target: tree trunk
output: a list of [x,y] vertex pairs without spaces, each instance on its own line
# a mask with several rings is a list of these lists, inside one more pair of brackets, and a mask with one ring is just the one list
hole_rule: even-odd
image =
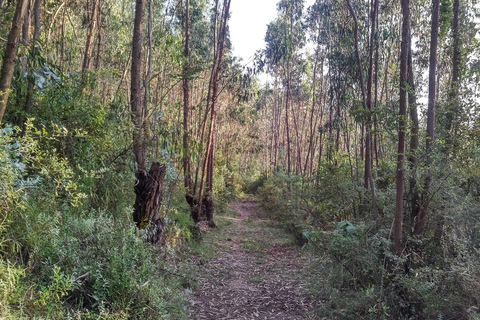
[[148,173],[145,171],[137,171],[136,176],[136,182],[134,189],[136,196],[134,207],[133,219],[137,226],[142,229],[147,228],[148,240],[150,243],[157,244],[160,242],[163,228],[163,221],[159,214],[159,210],[162,198],[163,184],[166,172],[166,166],[155,162],[153,162]]
[[[371,43],[369,53],[369,78],[366,90],[359,50],[358,31],[358,21],[354,10],[349,0],[346,0],[348,8],[354,21],[354,29],[355,53],[359,70],[359,74],[362,97],[362,101],[363,109],[371,111],[371,102],[372,94],[371,96],[373,77],[373,41],[375,34],[375,25],[376,11],[378,8],[378,0],[376,0],[373,6],[371,20],[372,18],[371,37]],[[378,219],[377,200],[376,189],[374,183],[372,171],[372,144],[371,121],[371,117],[369,114],[367,117],[365,145],[365,171],[364,184],[367,189],[370,184],[370,188],[372,200],[372,213],[376,220],[378,226]]]
[[[218,84],[222,70],[222,64],[225,51],[227,28],[231,0],[224,0],[223,11],[220,27],[220,29],[214,51],[215,55],[215,59],[212,68],[209,84],[209,88],[207,98],[207,102],[210,106],[209,108],[207,104],[206,113],[210,110],[210,122],[208,134],[205,158],[204,157],[202,172],[198,194],[198,203],[192,214],[196,223],[203,212],[206,216],[207,220],[210,227],[216,227],[213,218],[214,211],[213,188],[213,178],[215,141],[216,119],[216,109],[218,94]],[[197,177],[194,188],[196,192]],[[204,183],[206,185],[204,193]],[[202,129],[202,138],[203,134],[204,129]],[[204,118],[204,124],[207,122]]]
[[402,38],[400,58],[400,101],[398,125],[398,149],[397,160],[396,183],[396,209],[394,227],[394,236],[395,250],[396,254],[400,256],[402,252],[403,222],[403,206],[404,184],[404,168],[405,152],[406,130],[407,104],[408,76],[408,54],[410,46],[409,32],[410,26],[410,0],[402,0],[401,4],[403,16],[402,27]]
[[99,0],[98,4],[97,23],[97,49],[95,61],[94,66],[96,70],[100,70],[102,59],[101,61],[102,55],[102,48],[103,42],[102,44],[103,39],[102,28],[102,18],[101,14],[102,2],[103,1]]
[[[444,133],[445,135],[445,143],[443,152],[444,156],[443,161],[447,169],[448,167],[450,157],[455,151],[456,140],[455,133],[452,129],[456,122],[457,118],[461,112],[459,99],[460,79],[461,53],[461,48],[459,28],[460,0],[454,0],[453,7],[452,33],[453,41],[452,70],[452,79],[450,84],[449,101],[447,105]],[[440,210],[438,217],[436,219],[435,226],[434,239],[435,243],[439,244],[443,236],[445,221],[445,210]],[[442,191],[442,199],[444,205],[451,201],[451,198],[447,192]]]
[[133,149],[136,160],[138,171],[146,171],[146,153],[143,134],[144,130],[144,117],[142,101],[141,78],[141,73],[142,57],[141,53],[142,47],[142,39],[143,19],[146,0],[136,0],[136,5],[134,31],[133,35],[132,52],[131,77],[131,107],[133,127]]
[[460,0],[454,0],[453,9],[452,34],[453,40],[452,72],[452,77],[449,97],[450,99],[449,108],[447,112],[445,128],[446,134],[446,146],[452,146],[454,142],[450,133],[455,122],[455,117],[458,116],[460,104],[459,99],[460,73],[461,59],[461,49],[459,25],[460,4]]
[[[36,54],[36,41],[38,41],[40,36],[40,10],[41,0],[35,0],[33,9],[34,19],[34,29],[33,42],[31,46],[32,54],[34,57]],[[25,105],[25,112],[28,116],[31,112],[33,104],[33,93],[34,85],[30,80],[28,83],[26,100]]]
[[285,111],[286,109],[285,118],[286,133],[287,155],[287,174],[290,175],[291,171],[291,146],[290,135],[289,116],[289,112],[290,90],[290,77],[289,64],[288,62],[287,71],[287,87],[285,103]]
[[[193,194],[191,176],[189,144],[189,127],[190,105],[190,82],[189,78],[190,58],[189,44],[190,40],[190,0],[185,0],[185,29],[184,50],[183,55],[184,55],[183,78],[183,93],[184,97],[183,114],[183,161],[184,183],[186,200],[192,210],[195,206],[194,201],[194,196]],[[191,217],[195,220],[195,217]]]
[[142,102],[141,73],[141,62],[142,36],[143,20],[145,5],[145,0],[136,0],[135,19],[132,46],[131,87],[131,105],[133,129],[133,148],[137,166],[136,179],[134,189],[136,196],[133,215],[133,219],[139,228],[147,228],[148,237],[148,241],[155,244],[160,242],[163,225],[163,221],[159,215],[159,207],[161,202],[163,181],[165,176],[166,167],[157,163],[153,163],[148,173],[146,171],[146,150],[144,132],[144,115]]
[[82,69],[84,71],[89,70],[90,68],[91,55],[93,40],[93,36],[97,20],[97,18],[98,4],[99,0],[94,0],[89,26],[86,42],[83,62]]
[[408,159],[411,167],[410,186],[410,197],[411,209],[409,231],[412,232],[412,227],[414,224],[414,219],[417,215],[419,211],[420,205],[419,201],[420,201],[417,184],[417,180],[415,176],[418,164],[417,153],[419,145],[419,123],[416,98],[416,90],[413,69],[413,61],[411,43],[411,35],[409,36],[410,42],[410,46],[408,56],[408,79],[409,83],[408,98],[408,102],[410,114],[410,118],[412,125],[410,139],[410,150]]
[[27,8],[26,13],[25,11],[24,22],[22,28],[22,44],[26,46],[27,45],[29,40],[30,22],[31,18],[30,20],[31,13],[30,15],[31,9],[30,3],[29,1]]
[[[436,85],[437,52],[438,42],[439,14],[440,0],[432,0],[432,10],[431,33],[429,71],[429,89],[428,98],[427,121],[426,154],[426,167],[429,172],[429,167],[432,163],[432,150],[434,142],[435,124]],[[422,236],[426,227],[426,218],[429,210],[430,194],[431,173],[427,172],[425,180],[424,190],[421,198],[421,207],[418,214],[415,218],[414,225],[414,235]]]
[[214,73],[212,72],[214,76],[211,107],[211,133],[210,151],[208,156],[207,175],[207,187],[204,201],[205,205],[205,212],[208,223],[210,227],[216,227],[213,219],[214,213],[213,184],[214,159],[216,127],[216,107],[218,95],[218,85],[222,70],[222,66],[225,49],[227,34],[227,27],[230,11],[230,6],[231,0],[224,0],[223,11],[223,16],[218,42],[217,67]]
[[12,23],[12,26],[10,31],[8,37],[2,64],[2,68],[0,74],[0,122],[2,121],[8,100],[13,73],[16,59],[17,59],[17,51],[19,36],[22,29],[22,26],[29,2],[29,0],[18,0]]

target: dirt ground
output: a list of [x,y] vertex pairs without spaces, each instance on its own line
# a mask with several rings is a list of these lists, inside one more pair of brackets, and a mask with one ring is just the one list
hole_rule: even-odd
[[219,228],[206,232],[205,241],[214,251],[211,258],[193,257],[199,268],[198,286],[193,292],[191,302],[190,318],[195,320],[208,319],[214,320],[267,319],[284,320],[316,319],[309,314],[314,304],[306,295],[306,284],[302,277],[303,269],[309,257],[295,243],[294,239],[275,223],[262,216],[257,204],[254,200],[245,199],[232,203],[226,215],[215,218]]

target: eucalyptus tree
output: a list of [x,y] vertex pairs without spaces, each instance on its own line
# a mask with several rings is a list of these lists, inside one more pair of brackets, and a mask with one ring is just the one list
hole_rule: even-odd
[[[41,16],[40,17],[41,9],[41,0],[35,0],[33,3],[33,13],[34,25],[33,40],[31,46],[31,54],[34,58],[37,54],[38,42],[40,38]],[[27,115],[31,113],[32,106],[33,104],[34,86],[32,81],[29,81],[27,89],[27,93],[25,105],[25,112]],[[30,19],[31,13],[25,19],[23,29],[23,39],[26,44],[29,40]]]
[[290,112],[292,101],[292,92],[294,69],[294,64],[298,59],[301,54],[300,49],[305,45],[305,38],[302,26],[302,19],[304,4],[304,0],[281,0],[277,5],[278,16],[274,21],[269,24],[265,38],[266,43],[265,56],[269,68],[274,74],[278,74],[281,78],[284,89],[285,119],[285,132],[287,163],[287,174],[290,174],[292,170],[292,143]]
[[91,15],[89,21],[87,34],[83,60],[82,69],[85,71],[90,69],[90,65],[91,61],[92,51],[94,36],[95,29],[99,27],[98,22],[100,14],[100,0],[94,0],[92,6],[91,11]]
[[408,79],[408,57],[411,49],[410,42],[410,0],[404,0],[401,2],[402,12],[402,40],[400,56],[400,92],[398,128],[398,146],[397,157],[396,180],[396,208],[394,228],[395,235],[394,233],[395,250],[398,256],[402,251],[403,225],[404,182],[404,170],[406,135],[407,101]]
[[375,185],[372,170],[372,115],[372,94],[373,72],[374,63],[373,59],[374,43],[376,32],[376,20],[378,16],[378,0],[372,1],[371,8],[370,39],[368,45],[369,48],[368,53],[368,76],[365,82],[360,52],[359,35],[359,24],[357,16],[350,0],[346,0],[348,9],[353,19],[353,31],[355,55],[359,72],[359,79],[362,98],[362,107],[366,114],[366,130],[365,147],[364,186],[367,190],[370,185],[372,200],[372,213],[377,219],[377,198]]
[[[230,14],[230,0],[214,2],[210,25],[205,21],[207,5],[205,1],[183,1],[182,11],[179,17],[183,28],[183,55],[182,78],[183,104],[182,164],[184,175],[185,198],[190,206],[192,219],[196,222],[200,222],[205,216],[210,226],[214,227],[213,214],[214,210],[213,195],[213,179],[216,130],[216,123],[220,93],[220,81],[223,75],[224,57],[227,50],[228,22]],[[210,68],[210,73],[206,72],[206,68]],[[208,33],[210,28],[212,34]],[[208,81],[208,85],[204,84]]]
[[15,63],[17,56],[17,49],[19,40],[19,36],[22,30],[22,25],[28,8],[29,0],[18,0],[17,3],[11,29],[9,33],[1,67],[0,76],[0,122],[1,122],[5,111],[10,91],[10,89]]
[[[435,113],[437,81],[436,75],[437,65],[437,54],[438,42],[439,24],[440,4],[440,0],[432,0],[431,32],[430,43],[429,74],[428,99],[426,139],[426,162],[427,170],[431,170],[428,168],[432,163],[432,157],[435,135]],[[425,180],[425,183],[421,198],[421,206],[417,215],[414,219],[414,235],[423,235],[426,227],[426,219],[429,211],[429,207],[431,196],[430,192],[431,174],[427,173]]]
[[[203,210],[203,204],[205,207],[205,214],[210,227],[216,227],[213,219],[214,209],[213,189],[214,169],[214,159],[216,132],[217,110],[218,100],[220,93],[219,82],[222,75],[223,61],[226,49],[228,21],[230,14],[230,8],[231,0],[224,0],[222,11],[219,21],[218,37],[217,37],[214,49],[214,61],[212,65],[207,97],[207,107],[210,114],[210,122],[209,124],[205,155],[203,161],[203,165],[198,194],[199,199],[198,208]],[[218,9],[218,0],[217,7]],[[205,178],[205,187],[204,185]]]
[[143,20],[146,0],[137,0],[135,8],[135,16],[132,47],[131,86],[131,106],[133,129],[133,150],[137,166],[136,179],[134,189],[136,196],[134,207],[133,218],[138,227],[144,228],[149,227],[149,240],[153,243],[159,243],[163,227],[163,221],[159,216],[159,208],[162,195],[163,182],[166,171],[165,165],[154,162],[148,172],[146,168],[146,154],[147,150],[145,133],[146,125],[144,109],[142,102],[141,73],[142,59],[142,40]]
[[312,79],[312,98],[309,129],[309,139],[304,171],[307,172],[308,166],[310,174],[312,174],[316,157],[316,148],[318,144],[318,162],[321,163],[321,159],[323,147],[323,140],[324,130],[317,129],[323,125],[324,117],[324,110],[326,98],[328,79],[323,75],[326,68],[326,60],[330,44],[328,36],[329,36],[328,19],[329,12],[327,3],[321,0],[317,0],[312,6],[308,8],[308,14],[306,20],[306,25],[310,33],[310,40],[315,46],[314,52],[311,56],[313,66]]

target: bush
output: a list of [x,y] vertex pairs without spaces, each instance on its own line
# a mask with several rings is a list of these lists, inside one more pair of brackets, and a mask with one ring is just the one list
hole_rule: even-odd
[[[0,319],[44,318],[59,319],[65,318],[158,319],[174,319],[184,314],[184,299],[180,280],[162,273],[164,251],[146,244],[144,233],[136,230],[131,221],[131,209],[119,209],[121,201],[117,201],[114,212],[96,208],[91,189],[104,173],[100,170],[93,169],[87,172],[73,168],[69,161],[58,154],[54,148],[46,147],[49,140],[62,139],[62,132],[49,133],[44,129],[37,129],[29,122],[23,137],[14,137],[15,129],[6,128],[0,132],[0,207]],[[172,246],[178,244],[178,240],[189,235],[182,232],[189,229],[172,221],[167,227],[168,240]],[[107,173],[114,179],[119,179],[129,184],[131,195],[133,180],[124,178],[124,172]],[[128,199],[122,191],[113,198]],[[97,177],[93,171],[100,173]]]

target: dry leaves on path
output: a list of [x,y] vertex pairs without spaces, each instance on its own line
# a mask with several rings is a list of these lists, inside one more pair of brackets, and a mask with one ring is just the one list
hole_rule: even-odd
[[230,206],[230,210],[234,213],[235,217],[217,217],[218,221],[224,219],[230,223],[226,226],[220,225],[220,230],[216,230],[217,238],[211,240],[213,245],[219,250],[215,257],[202,263],[199,272],[199,288],[192,294],[191,319],[199,320],[203,319],[216,320],[264,319],[287,320],[314,319],[307,316],[313,304],[304,294],[306,284],[301,278],[302,271],[308,257],[303,256],[298,248],[292,244],[291,236],[286,233],[261,216],[257,203],[253,200],[238,200]]

